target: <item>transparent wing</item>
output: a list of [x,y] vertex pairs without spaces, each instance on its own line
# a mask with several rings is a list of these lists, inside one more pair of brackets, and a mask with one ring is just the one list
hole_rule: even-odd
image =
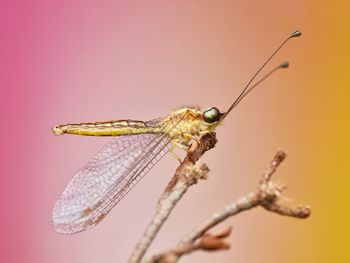
[[[72,234],[86,230],[98,224],[107,214],[125,195],[169,150],[171,138],[162,133],[146,133],[143,134],[120,136],[114,138],[97,153],[73,178],[67,186],[53,208],[52,219],[55,230],[60,233],[67,234]],[[173,121],[167,125],[175,126]]]

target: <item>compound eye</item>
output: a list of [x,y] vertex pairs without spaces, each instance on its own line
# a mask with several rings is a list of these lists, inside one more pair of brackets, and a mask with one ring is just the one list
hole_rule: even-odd
[[205,111],[204,110],[203,116],[203,120],[207,123],[212,123],[217,122],[220,118],[221,114],[219,110],[215,107],[213,107],[209,109]]

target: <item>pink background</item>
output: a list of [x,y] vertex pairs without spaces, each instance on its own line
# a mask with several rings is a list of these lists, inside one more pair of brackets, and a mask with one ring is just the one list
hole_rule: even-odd
[[202,159],[211,169],[209,180],[194,186],[177,207],[153,244],[148,255],[171,247],[202,219],[228,202],[254,188],[263,169],[279,147],[289,153],[275,179],[288,185],[286,205],[310,204],[313,210],[311,218],[303,220],[281,217],[258,208],[238,216],[217,227],[218,231],[229,225],[234,226],[234,233],[229,239],[232,249],[214,254],[199,252],[184,258],[183,262],[350,262],[349,159],[350,38],[349,1],[315,1],[132,1],[39,1],[2,1],[0,9],[1,165],[0,202],[1,206],[0,247],[0,262],[63,262],[125,262],[153,214],[157,200],[177,165],[171,156],[165,157],[108,216],[102,223],[90,231],[70,236],[55,233],[51,225],[51,209],[56,199],[74,174],[108,139],[70,136],[55,137],[49,129],[55,124],[125,118],[145,120],[162,116],[181,106],[197,104],[205,108],[215,105],[224,112],[263,61],[285,37],[296,29],[303,30],[303,38],[292,40],[270,64],[269,69],[288,58],[292,67],[273,76],[242,102],[217,130],[219,144]]

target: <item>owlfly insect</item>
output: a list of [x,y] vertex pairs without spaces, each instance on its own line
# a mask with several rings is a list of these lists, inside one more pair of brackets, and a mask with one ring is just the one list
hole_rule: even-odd
[[300,36],[300,32],[296,31],[287,38],[264,63],[254,75],[237,98],[226,112],[222,114],[215,106],[202,112],[195,108],[183,108],[175,111],[164,117],[148,121],[122,120],[90,123],[68,124],[56,126],[51,129],[55,135],[70,134],[96,136],[113,136],[112,140],[106,145],[82,168],[77,172],[54,205],[52,216],[53,226],[58,233],[71,234],[86,230],[98,224],[107,214],[158,161],[168,152],[177,146],[187,150],[193,141],[197,141],[202,136],[213,131],[239,102],[255,87],[277,69],[289,67],[287,62],[278,66],[253,85],[251,83],[265,66],[289,39]]

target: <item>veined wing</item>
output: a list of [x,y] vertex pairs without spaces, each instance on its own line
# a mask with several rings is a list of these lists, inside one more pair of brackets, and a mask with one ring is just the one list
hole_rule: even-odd
[[[86,230],[98,224],[107,214],[144,175],[169,151],[171,138],[163,133],[143,133],[145,134],[128,135],[115,137],[92,158],[73,178],[67,186],[55,205],[53,210],[52,219],[55,230],[60,233],[67,234],[72,234]],[[175,118],[164,126],[174,127],[181,119]]]
[[170,138],[162,134],[139,134],[133,135],[116,137],[109,143],[84,167],[74,176],[54,206],[52,218],[54,226],[57,232],[65,234],[71,234],[85,230],[99,223],[110,210],[151,167],[155,164],[153,160],[157,157],[156,161],[160,159],[167,151]]

